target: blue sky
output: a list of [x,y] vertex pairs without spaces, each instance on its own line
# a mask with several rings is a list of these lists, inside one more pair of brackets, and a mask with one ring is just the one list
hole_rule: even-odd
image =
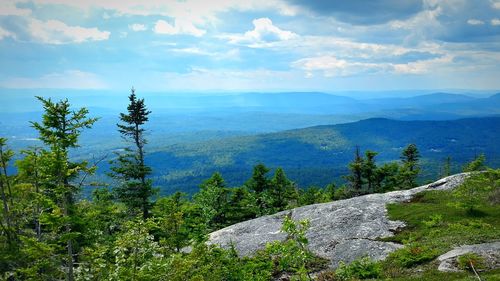
[[500,0],[368,0],[364,1],[254,0],[243,1],[219,0],[176,1],[164,0],[137,1],[127,0],[34,0],[0,0],[0,89],[37,89],[128,90],[133,84],[138,90],[167,92],[188,91],[320,91],[333,92],[346,90],[453,89],[500,90]]

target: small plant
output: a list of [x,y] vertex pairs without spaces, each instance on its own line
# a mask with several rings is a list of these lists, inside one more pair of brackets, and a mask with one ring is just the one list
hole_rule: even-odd
[[435,258],[439,254],[437,250],[430,247],[426,245],[422,245],[418,243],[408,244],[405,248],[393,252],[390,256],[393,261],[397,264],[402,267],[408,268],[418,264],[422,264],[431,260]]
[[485,268],[485,261],[483,257],[478,255],[474,253],[468,253],[458,257],[457,261],[458,263],[458,267],[463,270],[471,271],[471,272],[483,269]]
[[438,214],[434,214],[436,215],[431,215],[429,218],[429,220],[422,221],[422,222],[426,227],[430,228],[438,226],[442,224],[443,220],[443,219],[442,215]]
[[381,276],[382,269],[380,264],[372,260],[368,257],[364,257],[354,261],[348,265],[343,262],[340,262],[339,266],[335,272],[335,280],[343,280],[360,279],[377,278]]

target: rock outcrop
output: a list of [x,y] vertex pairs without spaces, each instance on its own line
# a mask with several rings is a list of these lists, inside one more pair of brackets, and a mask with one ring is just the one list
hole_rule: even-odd
[[264,247],[266,243],[278,240],[283,241],[286,237],[280,230],[283,219],[286,215],[290,214],[294,220],[309,219],[310,227],[307,233],[307,237],[309,241],[308,247],[313,253],[330,261],[331,268],[337,267],[340,261],[350,262],[363,256],[368,256],[375,260],[384,259],[388,254],[403,246],[395,243],[379,241],[380,238],[393,236],[395,231],[405,226],[405,222],[389,220],[387,216],[386,204],[391,203],[408,201],[417,193],[427,190],[446,190],[454,188],[463,182],[467,174],[458,174],[441,179],[434,183],[414,188],[409,190],[395,191],[382,194],[370,194],[349,199],[320,204],[316,204],[297,208],[239,223],[214,232],[210,234],[209,243],[227,247],[232,244],[241,256],[247,256]]
[[452,272],[461,271],[458,267],[458,257],[468,253],[473,253],[478,255],[482,257],[485,261],[484,265],[486,269],[491,269],[500,268],[500,241],[495,242],[471,245],[466,245],[454,248],[454,249],[438,257],[439,265],[438,270],[446,272]]

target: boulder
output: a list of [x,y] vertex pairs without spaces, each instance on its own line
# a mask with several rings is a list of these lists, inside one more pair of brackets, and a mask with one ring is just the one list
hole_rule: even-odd
[[438,269],[439,271],[448,272],[455,272],[460,271],[458,264],[458,257],[468,253],[474,253],[480,256],[484,259],[485,263],[484,265],[486,269],[493,269],[500,268],[500,241],[495,242],[479,244],[469,245],[465,245],[457,247],[450,251],[438,257],[438,261],[440,262]]
[[380,260],[386,258],[388,254],[402,247],[402,245],[390,242],[379,241],[380,239],[393,236],[395,231],[405,226],[405,222],[388,220],[386,207],[387,203],[404,202],[410,200],[415,194],[427,190],[448,190],[460,185],[468,174],[463,173],[447,177],[433,183],[408,190],[395,191],[381,194],[370,194],[349,199],[305,206],[254,219],[236,224],[214,232],[210,234],[208,243],[228,247],[233,244],[240,256],[250,256],[256,251],[265,247],[266,243],[278,240],[283,241],[287,236],[280,232],[283,219],[286,215],[291,215],[292,219],[297,220],[308,219],[311,223],[306,235],[309,241],[308,248],[315,254],[330,261],[330,267],[336,268],[340,261],[349,262],[366,255],[375,260]]

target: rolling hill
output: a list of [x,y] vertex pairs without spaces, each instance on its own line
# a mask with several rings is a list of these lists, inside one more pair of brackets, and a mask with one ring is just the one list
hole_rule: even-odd
[[491,166],[496,167],[500,166],[500,148],[497,143],[500,138],[500,117],[488,117],[486,118],[474,118],[446,121],[401,121],[379,118],[369,119],[351,123],[313,127],[260,135],[236,137],[201,142],[170,145],[150,153],[147,159],[148,164],[153,167],[156,185],[160,186],[162,193],[169,193],[180,190],[192,193],[197,190],[197,186],[213,172],[220,171],[231,186],[241,185],[250,176],[253,165],[263,163],[272,168],[283,167],[290,178],[303,187],[314,185],[322,186],[331,182],[347,172],[346,167],[347,163],[352,160],[355,146],[359,145],[362,150],[373,150],[380,153],[376,158],[379,163],[398,159],[403,147],[410,143],[416,143],[422,156],[423,179],[431,179],[438,176],[440,167],[447,156],[452,157],[454,171],[459,171],[462,165],[481,153],[485,153]]

